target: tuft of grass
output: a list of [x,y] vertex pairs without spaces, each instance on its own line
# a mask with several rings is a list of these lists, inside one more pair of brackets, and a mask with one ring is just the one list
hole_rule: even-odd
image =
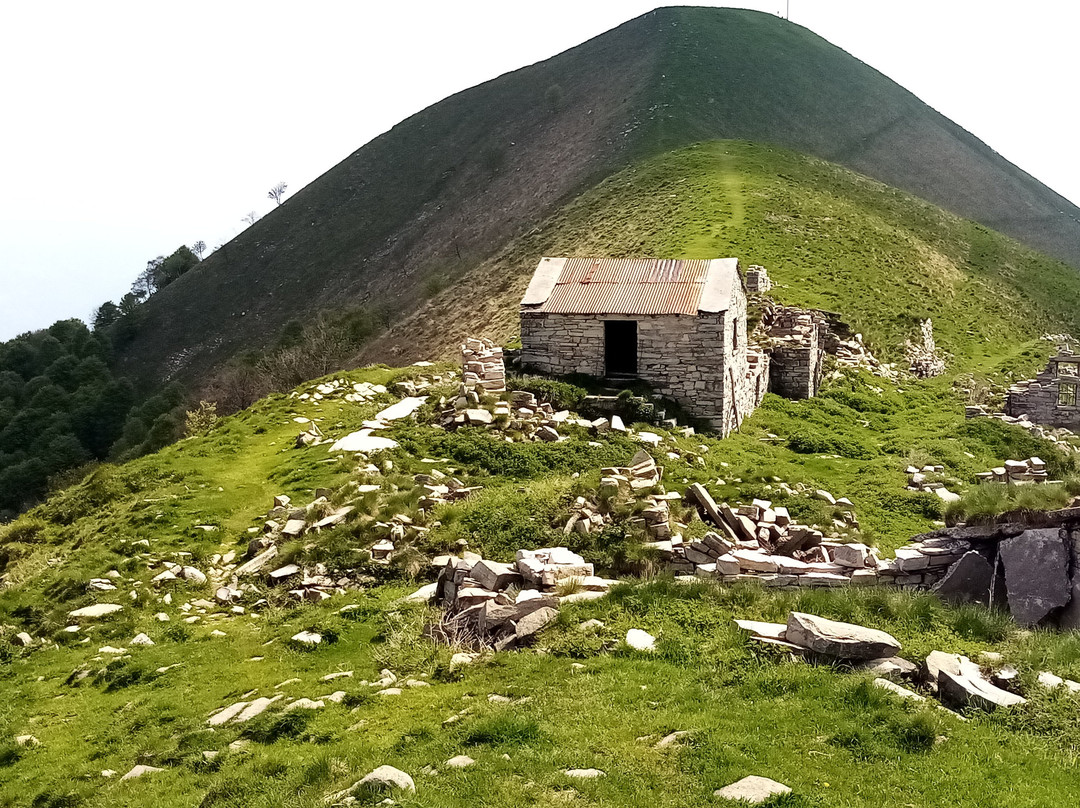
[[537,720],[510,712],[506,712],[480,718],[470,724],[462,738],[463,743],[470,746],[483,745],[509,745],[513,746],[534,745],[543,740],[543,733]]
[[963,493],[960,500],[949,504],[945,511],[945,520],[951,524],[962,522],[976,523],[990,521],[1002,514],[1010,512],[1029,512],[1059,509],[1068,506],[1074,497],[1072,491],[1076,486],[1076,482],[1071,480],[1060,484],[1014,485],[992,482],[973,486]]

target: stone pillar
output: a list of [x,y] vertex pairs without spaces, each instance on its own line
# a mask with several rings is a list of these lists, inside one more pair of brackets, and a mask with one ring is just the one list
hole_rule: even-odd
[[462,346],[463,384],[466,392],[473,391],[479,393],[501,393],[506,391],[504,362],[502,348],[495,345],[491,340],[484,338],[480,339],[468,338]]

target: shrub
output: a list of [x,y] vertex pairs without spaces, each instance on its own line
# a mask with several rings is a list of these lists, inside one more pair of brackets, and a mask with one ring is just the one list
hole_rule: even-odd
[[569,382],[556,380],[537,376],[527,376],[509,377],[507,381],[508,389],[515,390],[521,390],[533,393],[539,400],[548,402],[557,410],[565,409],[570,410],[577,410],[589,392],[585,388]]
[[184,434],[188,437],[206,435],[216,426],[219,420],[217,413],[217,407],[215,403],[202,400],[195,410],[186,411],[185,418]]

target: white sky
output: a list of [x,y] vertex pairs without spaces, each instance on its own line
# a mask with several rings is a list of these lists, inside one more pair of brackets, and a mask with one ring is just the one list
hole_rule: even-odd
[[[184,3],[84,1],[74,2],[6,2],[0,10],[0,340],[72,315],[86,320],[101,301],[120,298],[148,259],[202,239],[212,249],[240,232],[245,213],[269,211],[268,188],[283,180],[293,193],[399,120],[457,91],[555,54],[656,7],[646,0],[505,0],[301,2],[194,0]],[[1076,33],[1080,28],[1080,4],[1070,0],[791,0],[791,18],[883,72],[1063,195],[1080,203],[1080,163],[1076,159]],[[700,3],[783,11],[785,0],[741,3]]]

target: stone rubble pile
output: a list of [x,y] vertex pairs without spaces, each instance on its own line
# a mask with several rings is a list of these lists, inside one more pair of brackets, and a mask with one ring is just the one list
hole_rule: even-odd
[[949,503],[959,501],[961,497],[947,488],[945,483],[941,478],[945,471],[944,466],[939,464],[929,464],[919,468],[910,465],[904,470],[908,477],[907,490],[929,492],[935,493],[944,502]]
[[444,473],[437,469],[433,469],[429,472],[414,475],[414,480],[422,489],[422,494],[418,504],[421,510],[428,512],[439,505],[462,500],[467,498],[476,491],[482,490],[482,486],[468,486],[458,478]]
[[[675,573],[690,572],[700,577],[714,577],[723,581],[756,580],[770,587],[833,586],[879,583],[879,578],[901,578],[901,584],[916,584],[880,557],[878,551],[864,544],[827,541],[821,530],[793,523],[785,507],[773,507],[770,501],[762,500],[733,508],[726,503],[718,505],[703,485],[695,483],[687,488],[686,501],[695,506],[703,519],[718,529],[693,542],[684,542],[680,536],[645,545],[666,557]],[[858,522],[849,500],[835,498],[826,491],[818,491],[817,497],[831,505],[839,506],[847,521],[837,520],[844,527],[857,528]]]
[[[1015,689],[1014,675],[1001,677],[1000,672],[987,677],[980,666],[966,657],[933,651],[920,667],[896,655],[903,647],[894,637],[882,631],[793,611],[785,625],[747,620],[735,620],[736,626],[750,634],[752,641],[783,648],[800,655],[830,658],[849,662],[879,675],[874,684],[900,696],[918,701],[926,701],[925,697],[891,681],[892,676],[918,680],[946,706],[956,709],[975,707],[985,710],[1014,706],[1026,702],[1023,697],[1007,688]],[[1045,671],[1039,678],[1044,687],[1066,686],[1071,690],[1080,690],[1080,684],[1070,683]]]
[[1002,466],[994,468],[986,472],[980,472],[975,475],[977,482],[984,483],[993,482],[1014,485],[1020,485],[1061,481],[1050,481],[1045,462],[1037,457],[1032,457],[1025,460],[1006,460]]
[[374,385],[367,382],[354,383],[342,378],[334,378],[311,386],[303,392],[294,391],[289,394],[289,398],[304,401],[343,400],[352,403],[362,403],[372,400],[378,395],[387,393],[387,388],[383,385]]
[[[445,609],[441,623],[427,628],[430,635],[449,644],[460,644],[476,649],[492,648],[503,650],[527,644],[534,636],[556,618],[560,603],[591,599],[602,596],[615,582],[595,576],[593,566],[563,546],[536,550],[518,550],[514,563],[503,563],[486,559],[466,551],[462,557],[446,557],[432,593],[435,602]],[[576,591],[560,596],[554,591],[562,585]]]
[[[422,374],[411,378],[398,380],[392,384],[392,391],[400,396],[407,397],[415,397],[430,390],[434,387],[455,380],[458,376],[453,370],[442,373],[432,374]],[[422,367],[431,366],[431,362],[416,362],[413,366]]]
[[453,407],[443,410],[439,424],[445,429],[454,429],[464,426],[481,426],[489,430],[503,433],[507,440],[555,442],[564,439],[558,430],[567,424],[597,430],[596,423],[573,417],[568,410],[556,411],[548,402],[540,402],[533,393],[525,391],[514,391],[505,399],[500,399],[492,405],[482,405],[477,391],[467,391],[453,402]]
[[[665,541],[671,538],[669,499],[680,499],[679,494],[668,494],[657,488],[662,480],[662,470],[648,452],[639,449],[626,467],[606,467],[601,469],[601,477],[598,495],[608,509],[620,501],[631,501],[639,503],[640,509],[629,521],[630,527],[646,532],[652,540]],[[586,533],[602,528],[604,524],[611,521],[610,515],[605,515],[599,520],[587,510],[568,521],[566,533],[573,529]],[[582,526],[583,517],[587,517],[589,524]]]

